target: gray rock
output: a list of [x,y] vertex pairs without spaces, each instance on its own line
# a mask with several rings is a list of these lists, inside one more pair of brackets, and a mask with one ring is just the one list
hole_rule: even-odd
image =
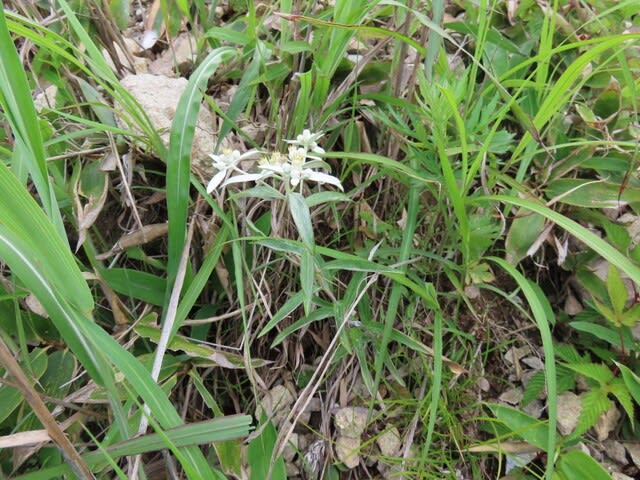
[[338,410],[335,414],[334,421],[340,436],[355,438],[359,438],[362,433],[365,429],[367,425],[368,410],[366,408],[356,407],[346,407]]
[[[180,98],[189,83],[183,78],[171,78],[147,74],[127,75],[120,81],[122,85],[138,102],[161,138],[165,146],[169,145],[170,132],[172,124]],[[207,179],[215,173],[209,155],[214,151],[216,139],[216,124],[214,116],[204,105],[200,110],[196,124],[191,154],[192,168],[195,172],[200,173]],[[122,106],[116,105],[116,117],[120,124],[127,124],[128,115],[124,114]],[[137,125],[132,125],[135,132],[142,132]]]
[[576,428],[582,407],[581,398],[572,392],[564,392],[557,397],[557,415],[558,431],[563,435],[570,435]]
[[335,448],[336,456],[347,468],[352,469],[356,468],[359,464],[360,460],[359,453],[361,442],[360,438],[355,438],[343,436],[339,436],[336,441]]

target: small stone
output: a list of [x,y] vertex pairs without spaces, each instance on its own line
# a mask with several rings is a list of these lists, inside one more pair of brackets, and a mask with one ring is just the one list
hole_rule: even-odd
[[522,389],[518,388],[514,388],[507,390],[500,395],[499,398],[500,401],[511,405],[517,405],[521,401],[523,397],[523,393]]
[[[147,74],[127,75],[120,83],[137,101],[148,117],[153,127],[159,134],[164,144],[168,147],[171,128],[179,101],[188,84],[187,80],[183,78],[171,78]],[[201,107],[195,127],[191,157],[193,170],[201,174],[206,178],[210,178],[215,172],[209,155],[214,151],[216,144],[215,132],[217,125],[214,115],[205,107]],[[115,105],[116,117],[120,126],[127,123],[124,119],[130,116],[123,114],[123,106]],[[134,131],[141,131],[138,127],[134,125]],[[224,138],[222,148],[227,147]]]
[[612,476],[613,480],[634,480],[633,477],[631,477],[625,474],[618,472],[612,472]]
[[523,411],[528,414],[535,418],[540,418],[544,410],[544,406],[542,402],[538,399],[534,399],[525,407],[523,407]]
[[282,456],[285,462],[290,463],[299,451],[299,437],[297,433],[292,433],[289,437],[286,445],[283,450]]
[[162,75],[170,77],[175,76],[175,70],[183,72],[189,69],[195,61],[196,57],[196,42],[194,37],[190,34],[186,33],[182,33],[173,40],[172,46],[162,53],[162,55],[152,62],[149,66],[149,72],[158,75]]
[[476,382],[476,384],[480,390],[484,392],[488,392],[490,389],[490,384],[488,380],[484,377],[479,377]]
[[521,347],[513,347],[507,351],[504,357],[507,362],[512,365],[523,357],[531,353],[531,348],[527,345]]
[[257,413],[258,419],[261,415],[261,412],[264,412],[270,417],[276,425],[279,425],[289,413],[289,408],[294,401],[294,398],[290,391],[283,385],[277,385],[270,390],[263,398],[260,403],[260,407]]
[[368,410],[366,408],[356,407],[346,407],[338,410],[335,414],[335,424],[340,435],[353,438],[359,437],[365,429],[367,425]]
[[557,396],[557,421],[558,431],[563,435],[570,435],[576,428],[582,407],[580,397],[572,392],[565,392]]
[[523,358],[521,362],[535,370],[540,370],[544,369],[544,363],[539,357],[535,356],[528,356],[530,357]]
[[400,449],[401,442],[400,438],[400,434],[398,430],[395,426],[391,426],[376,439],[376,442],[383,456],[390,457],[397,456]]
[[360,438],[356,438],[341,436],[337,438],[335,446],[335,451],[338,458],[347,468],[352,469],[356,468],[360,464],[359,452],[361,443]]
[[636,443],[623,443],[624,446],[629,454],[634,465],[638,468],[640,468],[640,444]]
[[44,108],[55,108],[56,104],[56,97],[58,89],[56,85],[50,85],[42,91],[35,96],[34,101],[34,107],[39,114]]
[[613,440],[606,440],[604,443],[605,452],[608,457],[616,462],[620,465],[623,466],[627,464],[626,453],[624,446],[620,442]]
[[594,429],[597,435],[598,441],[602,442],[608,438],[610,432],[614,430],[621,416],[619,411],[614,405],[608,410],[600,415]]

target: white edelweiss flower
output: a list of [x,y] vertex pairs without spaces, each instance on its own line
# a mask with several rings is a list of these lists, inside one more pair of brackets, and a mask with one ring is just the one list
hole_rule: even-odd
[[309,129],[304,129],[302,133],[296,137],[296,140],[285,140],[286,142],[303,148],[309,151],[320,154],[325,153],[325,150],[319,146],[318,147],[317,141],[323,136],[323,132],[317,132],[312,134]]
[[211,154],[210,156],[213,161],[213,167],[218,170],[218,171],[209,182],[207,186],[207,192],[210,193],[218,187],[222,183],[229,173],[235,170],[244,173],[237,167],[239,163],[256,155],[258,151],[254,149],[241,154],[238,150],[225,149],[221,154],[217,155]]

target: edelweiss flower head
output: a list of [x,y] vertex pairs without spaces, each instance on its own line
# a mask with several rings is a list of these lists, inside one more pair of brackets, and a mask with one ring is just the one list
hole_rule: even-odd
[[323,136],[323,132],[317,132],[312,134],[309,129],[304,129],[302,133],[296,137],[296,140],[285,140],[286,142],[303,148],[309,151],[316,153],[325,153],[324,149],[318,146],[317,141]]
[[237,170],[242,173],[245,173],[237,167],[239,163],[256,155],[258,152],[254,149],[241,154],[238,150],[224,149],[222,154],[217,155],[211,154],[210,156],[213,161],[213,167],[218,170],[207,186],[207,192],[210,193],[214,190],[221,184],[231,171]]

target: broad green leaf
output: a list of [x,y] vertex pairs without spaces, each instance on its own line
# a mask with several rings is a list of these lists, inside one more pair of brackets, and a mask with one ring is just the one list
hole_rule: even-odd
[[538,238],[545,226],[545,220],[543,216],[533,213],[529,213],[525,212],[518,215],[512,223],[507,236],[505,245],[507,261],[515,265],[528,255],[529,250]]
[[640,189],[629,185],[621,193],[621,188],[620,184],[608,181],[595,181],[588,179],[572,179],[562,178],[550,182],[545,192],[548,199],[557,199],[558,202],[581,207],[592,208],[617,208],[628,203],[634,204],[640,202]]
[[301,288],[304,295],[303,304],[305,315],[310,315],[314,292],[315,258],[309,251],[305,250],[300,257],[300,274]]
[[610,391],[615,397],[622,406],[626,413],[629,418],[632,429],[634,429],[635,425],[635,421],[634,408],[630,392],[624,380],[620,378],[616,378],[610,385]]
[[285,480],[287,479],[284,461],[281,457],[276,458],[273,462],[272,457],[277,437],[277,432],[272,422],[263,416],[259,430],[261,433],[250,442],[247,449],[247,459],[250,471],[249,476],[249,480],[261,480],[269,478],[273,480]]
[[622,364],[616,362],[616,364],[621,371],[624,382],[637,405],[640,405],[640,378],[631,370],[626,366]]
[[[612,328],[587,321],[575,321],[569,323],[569,325],[579,331],[588,333],[616,347],[620,347],[621,340],[619,331],[615,330]],[[633,339],[628,329],[623,329],[622,339],[624,343],[624,348],[628,351],[632,351],[637,348]]]
[[627,289],[616,267],[612,265],[609,265],[607,279],[607,287],[609,298],[613,307],[614,312],[619,318],[624,309],[627,301]]
[[590,456],[580,450],[571,450],[560,455],[556,466],[557,473],[560,477],[560,480],[612,480],[607,471],[595,460]]
[[164,304],[166,288],[166,280],[155,275],[141,271],[123,268],[102,269],[101,275],[106,283],[115,291],[131,298],[141,300],[152,305],[161,306]]
[[311,253],[313,252],[315,244],[313,230],[309,208],[306,203],[303,196],[299,193],[295,192],[291,192],[288,196],[288,203],[291,214],[301,239],[303,243]]
[[109,5],[112,15],[118,28],[125,31],[128,26],[129,19],[130,15],[130,0],[110,0]]
[[544,450],[548,450],[549,429],[548,424],[532,417],[514,408],[498,404],[489,404],[489,408],[491,409],[498,420],[505,424],[509,429],[513,433],[532,445]]
[[56,350],[49,355],[47,369],[40,379],[39,383],[44,393],[50,397],[62,399],[65,398],[72,384],[72,380],[76,371],[77,363],[75,358],[71,352],[67,350]]

